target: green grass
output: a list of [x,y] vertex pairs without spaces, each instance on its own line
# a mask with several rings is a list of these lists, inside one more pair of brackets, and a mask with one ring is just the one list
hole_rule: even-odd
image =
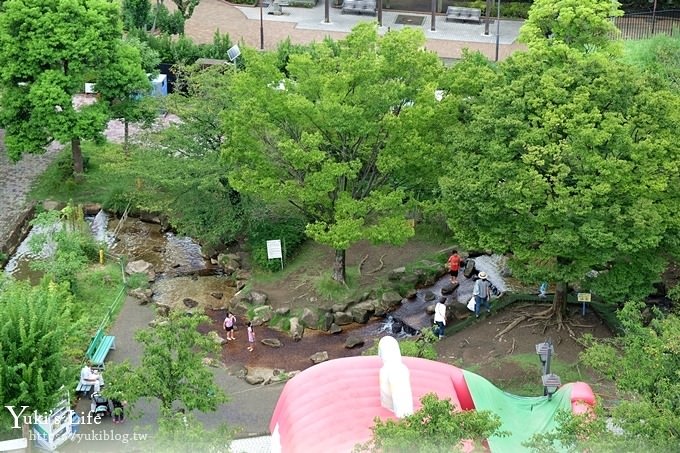
[[38,180],[30,195],[32,199],[39,200],[48,199],[66,202],[72,199],[75,203],[92,202],[103,203],[110,199],[112,195],[124,189],[129,189],[135,186],[134,178],[126,169],[135,162],[125,157],[121,145],[109,143],[102,145],[84,142],[82,148],[84,156],[87,161],[87,166],[83,181],[76,184],[70,172],[70,147],[66,147],[41,176]]
[[307,241],[300,249],[294,260],[288,263],[284,263],[284,269],[277,272],[271,272],[260,270],[256,270],[252,276],[252,281],[255,285],[260,284],[274,283],[287,280],[293,274],[298,273],[309,274],[309,278],[318,277],[318,262],[324,252],[311,241]]
[[[541,378],[542,372],[542,366],[536,354],[520,354],[502,358],[486,366],[487,369],[501,371],[513,367],[513,377],[508,377],[507,379],[499,378],[493,380],[493,384],[499,388],[509,393],[521,396],[537,396],[542,395],[543,389]],[[577,365],[564,362],[553,356],[551,363],[551,372],[558,375],[563,383],[571,382],[581,380],[582,376]],[[466,367],[469,371],[484,375],[480,365],[474,364]],[[514,373],[515,366],[522,372]]]
[[346,300],[357,295],[362,288],[359,287],[359,275],[358,270],[354,267],[346,267],[346,273],[345,286],[332,279],[332,272],[325,272],[314,279],[314,285],[319,296],[327,300],[338,301]]

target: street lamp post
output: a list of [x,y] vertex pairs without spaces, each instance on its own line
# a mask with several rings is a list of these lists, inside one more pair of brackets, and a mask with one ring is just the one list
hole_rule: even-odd
[[263,21],[263,1],[265,0],[260,0],[259,2],[260,16],[260,50],[264,50],[264,42]]
[[496,38],[495,57],[495,61],[497,62],[499,58],[499,48],[500,26],[500,10],[501,0],[498,0],[497,9],[497,17]]

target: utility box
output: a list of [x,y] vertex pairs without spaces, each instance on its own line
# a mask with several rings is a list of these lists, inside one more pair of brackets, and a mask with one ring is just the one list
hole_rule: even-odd
[[151,95],[154,96],[167,96],[168,92],[168,82],[166,74],[159,74],[155,79],[151,80],[152,84],[152,88]]

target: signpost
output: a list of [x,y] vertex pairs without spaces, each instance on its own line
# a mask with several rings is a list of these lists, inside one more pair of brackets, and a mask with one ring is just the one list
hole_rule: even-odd
[[281,240],[266,240],[267,253],[268,259],[281,259],[281,268],[283,271],[283,250]]
[[585,316],[586,312],[586,304],[591,302],[591,293],[577,293],[577,300],[582,303],[582,316]]

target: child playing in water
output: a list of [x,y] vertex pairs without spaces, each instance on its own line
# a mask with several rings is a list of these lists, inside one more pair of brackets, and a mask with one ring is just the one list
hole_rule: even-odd
[[247,324],[247,328],[248,340],[249,344],[248,351],[253,351],[254,347],[255,338],[254,329],[252,325],[252,322],[249,321]]

